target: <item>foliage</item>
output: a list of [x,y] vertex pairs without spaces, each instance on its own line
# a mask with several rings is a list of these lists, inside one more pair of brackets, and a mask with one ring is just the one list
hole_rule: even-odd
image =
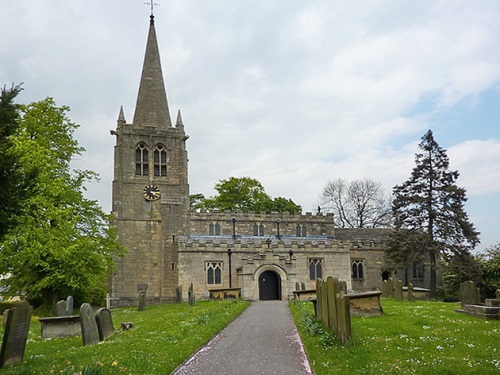
[[295,204],[292,200],[281,197],[273,198],[266,194],[263,186],[258,180],[248,177],[230,177],[229,179],[221,180],[214,186],[218,194],[210,198],[205,198],[203,194],[199,194],[191,195],[191,207],[194,209],[201,209],[212,210],[214,209],[247,212],[252,211],[269,213],[273,212],[286,213],[301,213],[301,206]]
[[[114,335],[97,345],[83,346],[81,337],[45,340],[41,340],[40,325],[35,316],[32,320],[24,360],[20,363],[1,370],[2,375],[25,373],[33,375],[42,374],[107,374],[140,374],[157,375],[170,374],[180,365],[245,310],[249,306],[249,302],[238,300],[212,300],[208,301],[197,301],[193,307],[187,303],[149,306],[143,311],[138,311],[137,307],[113,309],[112,314],[113,323],[116,331]],[[134,328],[124,331],[120,330],[120,322],[134,322]]]
[[[433,137],[432,131],[429,130],[423,137],[419,147],[423,152],[416,154],[415,161],[416,165],[407,181],[393,188],[394,199],[392,208],[395,224],[394,240],[390,242],[390,247],[387,255],[394,260],[426,254],[430,267],[430,288],[433,295],[436,290],[436,266],[439,259],[458,255],[466,256],[479,242],[478,233],[469,219],[464,207],[467,198],[464,189],[457,186],[456,181],[459,175],[458,171],[450,171],[448,158],[445,150],[439,146]],[[413,247],[410,239],[403,241],[403,246],[397,243],[406,236],[421,238]],[[401,253],[413,253],[405,255]]]
[[22,89],[18,86],[13,85],[9,90],[5,86],[0,92],[0,241],[14,223],[13,217],[18,210],[22,194],[20,187],[20,175],[17,161],[17,157],[12,146],[12,142],[11,137],[17,130],[19,118],[19,105],[13,102]]
[[443,269],[443,281],[444,297],[447,298],[452,297],[461,298],[460,291],[460,285],[465,281],[471,280],[479,284],[481,283],[481,273],[480,264],[477,258],[468,253],[452,255],[448,260]]
[[500,339],[500,321],[488,321],[454,312],[460,305],[447,303],[422,301],[411,302],[391,300],[381,300],[385,315],[373,317],[351,317],[353,345],[344,347],[339,340],[328,341],[328,336],[319,328],[311,329],[314,312],[311,302],[290,302],[291,311],[313,371],[317,375],[348,374],[422,374],[434,375],[469,374],[499,374],[500,366],[498,343]]
[[21,116],[16,133],[12,136],[13,148],[19,157],[18,161],[24,179],[23,184],[29,188],[23,191],[22,204],[15,217],[17,224],[8,234],[1,245],[0,274],[5,275],[0,284],[6,288],[4,294],[8,296],[22,294],[36,305],[43,302],[49,304],[70,294],[78,301],[101,301],[105,293],[106,278],[112,264],[112,254],[118,254],[120,249],[113,233],[108,227],[109,217],[102,210],[97,203],[84,197],[84,184],[98,176],[92,171],[70,170],[70,163],[73,157],[80,155],[84,151],[72,137],[77,126],[67,117],[68,107],[57,107],[51,97],[47,99],[21,107]]
[[342,228],[372,228],[389,227],[391,223],[391,207],[390,200],[386,195],[380,182],[376,182],[370,179],[361,180],[357,180],[349,182],[343,179],[337,179],[327,183],[323,190],[321,197],[322,208],[327,211],[333,212],[336,226]]
[[500,288],[500,242],[499,242],[489,248],[483,253],[478,256],[479,265],[481,272],[481,278],[480,289],[482,293],[485,298],[495,298],[495,291]]

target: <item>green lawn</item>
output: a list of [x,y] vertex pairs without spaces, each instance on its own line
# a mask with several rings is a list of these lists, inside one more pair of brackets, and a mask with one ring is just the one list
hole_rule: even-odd
[[332,334],[324,329],[313,316],[313,308],[311,302],[292,302],[290,306],[312,367],[315,374],[440,374],[500,374],[500,321],[487,321],[454,312],[460,305],[440,302],[401,302],[393,300],[383,300],[382,304],[385,314],[379,317],[355,317],[351,319],[353,342],[350,346],[342,346]]
[[[72,375],[127,374],[140,375],[169,374],[242,312],[250,303],[239,300],[215,301],[197,301],[194,307],[186,303],[155,306],[148,306],[145,311],[140,312],[135,308],[125,308],[113,310],[112,315],[114,325],[117,330],[114,336],[98,344],[84,347],[81,337],[41,341],[40,324],[35,317],[32,321],[24,361],[11,367],[0,369],[0,374],[59,374]],[[125,331],[119,330],[120,322],[133,322],[135,328]]]

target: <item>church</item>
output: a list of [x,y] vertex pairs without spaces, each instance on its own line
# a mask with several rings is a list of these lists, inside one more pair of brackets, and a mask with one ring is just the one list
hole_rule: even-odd
[[[116,267],[109,279],[109,291],[112,307],[136,305],[140,291],[146,291],[148,303],[162,303],[174,301],[180,289],[186,299],[188,288],[192,285],[196,299],[208,298],[217,291],[237,292],[239,297],[250,300],[288,300],[297,288],[314,289],[316,280],[332,276],[346,282],[347,290],[360,291],[380,288],[384,279],[394,276],[396,271],[388,267],[384,260],[384,243],[391,229],[354,229],[334,228],[333,214],[315,213],[299,214],[191,211],[189,194],[187,136],[180,110],[173,123],[169,110],[153,16],[151,15],[135,111],[132,122],[128,124],[120,107],[116,128],[110,132],[116,139],[114,151],[114,177],[112,185],[112,224],[116,229],[119,242],[126,250],[126,254],[116,260]],[[418,264],[402,273],[416,286],[428,285],[428,273]]]

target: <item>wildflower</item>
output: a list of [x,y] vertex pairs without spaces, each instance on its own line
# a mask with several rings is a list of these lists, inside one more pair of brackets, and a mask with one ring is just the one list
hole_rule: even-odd
[[116,361],[113,361],[111,365],[113,366],[117,366],[118,364],[119,363],[115,360]]
[[439,351],[442,351],[444,348],[442,346],[438,346],[435,348]]

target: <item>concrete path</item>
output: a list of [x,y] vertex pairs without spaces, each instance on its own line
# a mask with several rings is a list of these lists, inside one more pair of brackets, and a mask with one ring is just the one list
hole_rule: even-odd
[[255,302],[204,347],[197,352],[183,365],[171,374],[176,375],[194,374],[213,375],[238,374],[243,375],[266,374],[308,375],[312,374],[299,336],[291,316],[287,302],[283,301],[261,301]]

